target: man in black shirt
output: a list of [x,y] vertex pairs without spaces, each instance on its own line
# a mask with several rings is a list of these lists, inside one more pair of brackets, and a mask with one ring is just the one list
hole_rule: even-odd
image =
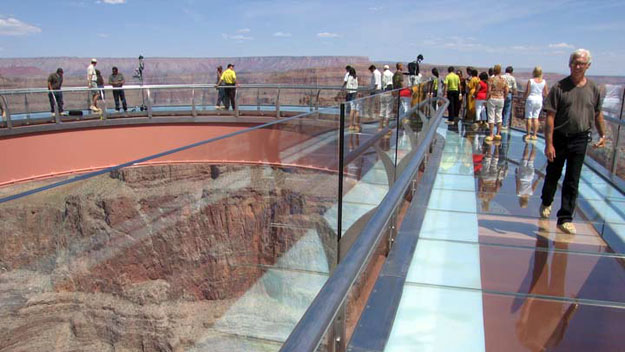
[[420,72],[419,63],[423,60],[423,56],[419,53],[416,60],[407,64],[409,65],[407,66],[408,70],[407,74],[409,75],[409,82],[410,86],[412,86],[418,84],[420,80],[419,78]]
[[586,70],[590,67],[592,58],[590,52],[584,49],[579,49],[571,54],[569,61],[570,75],[553,86],[545,102],[544,110],[548,113],[545,124],[545,154],[548,160],[548,164],[542,192],[542,203],[540,209],[540,218],[548,218],[551,213],[551,206],[565,161],[567,166],[562,187],[562,196],[561,207],[557,214],[558,219],[557,223],[559,229],[566,233],[575,234],[576,230],[572,223],[578,192],[578,186],[587,146],[590,139],[593,120],[601,139],[593,146],[599,148],[604,147],[606,142],[603,115],[601,111],[601,101],[599,89],[596,84],[585,77]]

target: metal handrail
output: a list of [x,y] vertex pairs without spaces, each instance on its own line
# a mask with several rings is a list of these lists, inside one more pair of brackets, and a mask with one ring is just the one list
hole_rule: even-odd
[[[78,87],[70,87],[57,90],[49,90],[45,88],[12,89],[0,90],[0,95],[28,94],[39,93],[45,93],[57,91],[64,92],[76,92],[97,91],[104,90],[108,91],[117,90],[132,90],[151,89],[155,90],[166,89],[213,89],[217,87],[215,84],[171,84],[169,85],[130,85],[122,87],[117,87],[107,86],[98,88]],[[345,88],[341,86],[328,86],[306,85],[274,84],[240,84],[235,88],[248,89],[256,89],[260,88],[271,89],[326,90],[344,90]],[[365,92],[373,90],[369,87],[360,87],[356,90]],[[227,86],[222,87],[227,89]]]
[[384,198],[373,216],[365,226],[363,231],[352,245],[350,249],[321,289],[283,345],[280,351],[316,351],[325,333],[332,323],[348,295],[349,291],[366,265],[383,236],[384,231],[405,193],[410,187],[415,176],[430,147],[448,101],[446,98],[429,98],[446,102],[444,106],[437,110],[429,130],[407,167],[409,171],[403,172],[389,192]]

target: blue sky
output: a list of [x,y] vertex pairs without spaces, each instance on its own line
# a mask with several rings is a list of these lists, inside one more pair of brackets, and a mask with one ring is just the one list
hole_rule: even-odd
[[0,9],[0,57],[76,56],[81,57],[136,57],[140,53],[147,57],[190,57],[356,55],[378,60],[409,61],[421,52],[427,63],[489,66],[497,63],[529,68],[540,65],[548,72],[567,72],[568,55],[574,48],[583,47],[593,52],[593,64],[588,74],[602,75],[625,75],[625,19],[625,0],[597,0],[458,1],[348,0],[341,1],[289,0],[253,1],[171,0],[3,0]]

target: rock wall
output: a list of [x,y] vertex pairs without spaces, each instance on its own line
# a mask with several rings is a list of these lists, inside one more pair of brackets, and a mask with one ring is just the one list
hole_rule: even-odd
[[309,229],[313,228],[321,235],[329,262],[335,263],[334,232],[321,215],[331,206],[337,193],[325,184],[320,192],[310,186],[333,182],[330,177],[319,172],[244,166],[216,166],[195,164],[136,167],[62,187],[0,205],[0,351],[23,350],[133,350],[166,351],[187,349],[240,296]]

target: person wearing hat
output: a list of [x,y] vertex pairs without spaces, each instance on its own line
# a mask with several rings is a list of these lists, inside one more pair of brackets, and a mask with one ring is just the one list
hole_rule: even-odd
[[97,85],[98,80],[97,73],[95,67],[97,64],[97,59],[93,58],[90,64],[87,69],[87,78],[88,88],[93,89],[91,92],[91,99],[92,105],[91,103],[90,109],[94,112],[98,112],[102,111],[97,107],[97,103],[99,96],[98,83]]
[[55,103],[58,107],[58,112],[61,113],[63,112],[63,96],[61,90],[62,85],[63,81],[63,76],[64,72],[62,68],[58,68],[55,73],[51,73],[48,77],[48,88],[49,92],[48,95],[52,113],[55,114]]

